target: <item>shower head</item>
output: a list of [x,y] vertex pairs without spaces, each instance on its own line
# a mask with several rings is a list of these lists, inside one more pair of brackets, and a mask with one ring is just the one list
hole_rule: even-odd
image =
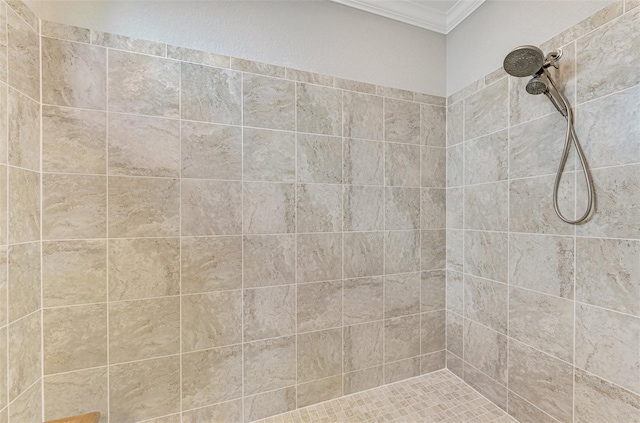
[[549,88],[547,82],[543,80],[540,76],[535,76],[528,82],[526,86],[526,90],[529,94],[536,95],[544,94],[548,92]]
[[543,67],[545,60],[545,56],[542,50],[537,47],[529,45],[523,45],[525,46],[520,46],[511,51],[505,58],[503,64],[504,70],[512,76],[523,77],[536,74]]

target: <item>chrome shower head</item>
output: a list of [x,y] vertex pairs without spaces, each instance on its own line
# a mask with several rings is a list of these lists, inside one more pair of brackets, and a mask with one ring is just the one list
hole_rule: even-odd
[[528,82],[526,86],[526,90],[529,94],[536,95],[544,94],[548,92],[549,88],[547,82],[543,80],[540,76],[537,75]]
[[537,47],[530,45],[523,45],[525,46],[520,46],[511,51],[505,58],[503,64],[504,70],[511,75],[517,77],[523,77],[536,74],[543,66],[545,62],[545,56],[542,50]]

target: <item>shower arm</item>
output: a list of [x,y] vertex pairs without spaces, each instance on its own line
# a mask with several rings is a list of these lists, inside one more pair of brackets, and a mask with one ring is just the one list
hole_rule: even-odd
[[[584,153],[577,139],[574,124],[574,115],[568,100],[561,90],[559,90],[554,80],[545,67],[543,71],[550,83],[554,91],[558,96],[562,102],[565,113],[558,107],[557,101],[550,92],[547,96],[550,100],[565,118],[567,122],[567,127],[565,139],[565,144],[560,164],[556,176],[554,184],[553,203],[555,212],[561,220],[569,224],[579,224],[585,221],[591,215],[593,208],[594,189],[590,173]],[[585,213],[579,218],[575,220],[566,219],[559,208],[558,201],[558,193],[562,175],[568,158],[572,142],[573,142],[584,172],[584,177],[587,188],[587,205]]]

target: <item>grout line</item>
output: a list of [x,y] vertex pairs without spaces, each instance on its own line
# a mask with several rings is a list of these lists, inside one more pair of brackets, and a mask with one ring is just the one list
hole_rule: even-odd
[[39,306],[40,312],[40,365],[41,411],[41,418],[44,422],[45,415],[44,367],[45,365],[44,342],[44,312],[43,308],[44,300],[44,282],[43,259],[43,217],[44,213],[43,208],[43,195],[44,191],[42,170],[43,166],[43,110],[42,101],[43,95],[42,60],[43,56],[41,32],[41,21],[38,17],[37,22],[38,28],[37,32],[38,44],[39,74],[39,93],[38,110],[39,114],[38,118],[39,132],[39,168],[37,172],[39,177],[39,237],[38,245],[40,250],[39,258],[40,272],[39,276],[40,290],[40,302]]
[[[105,125],[105,163],[106,187],[105,210],[106,217],[105,222],[105,227],[106,237],[105,241],[106,257],[105,256],[106,264],[106,282],[106,308],[107,330],[106,338],[107,344],[107,394],[107,423],[111,421],[111,368],[110,345],[111,341],[110,336],[110,308],[111,304],[110,285],[110,275],[109,266],[111,241],[109,237],[109,225],[110,221],[109,216],[109,193],[110,189],[109,184],[109,127],[110,113],[107,109],[104,117]],[[105,108],[108,109],[109,97],[109,79],[107,76],[105,84],[105,95],[106,101]],[[109,55],[105,53],[105,75],[108,76],[109,64]]]

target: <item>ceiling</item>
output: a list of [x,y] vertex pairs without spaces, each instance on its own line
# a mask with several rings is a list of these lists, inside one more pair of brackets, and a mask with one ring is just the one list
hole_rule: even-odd
[[332,1],[402,22],[440,33],[447,34],[482,4],[486,0],[332,0]]

